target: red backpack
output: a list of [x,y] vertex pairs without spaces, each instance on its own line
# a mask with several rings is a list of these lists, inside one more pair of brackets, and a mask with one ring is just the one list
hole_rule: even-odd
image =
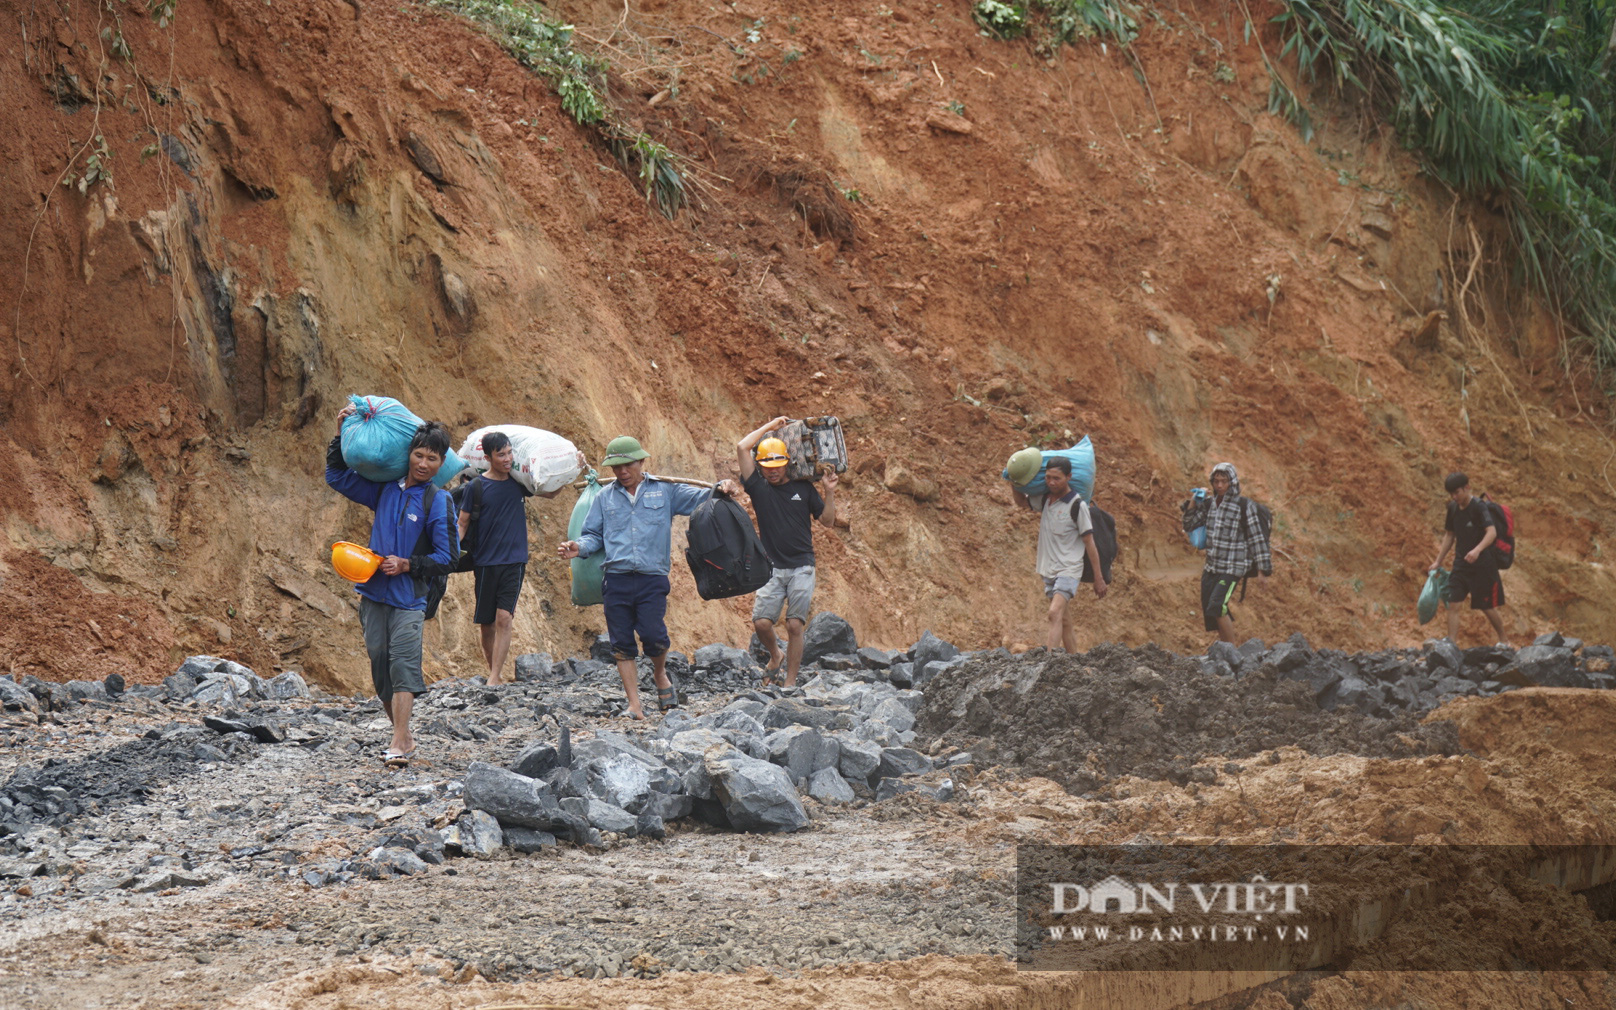
[[1497,531],[1495,540],[1489,549],[1500,570],[1511,567],[1515,558],[1515,525],[1512,510],[1506,505],[1490,499],[1485,493],[1479,496],[1488,514],[1489,520]]

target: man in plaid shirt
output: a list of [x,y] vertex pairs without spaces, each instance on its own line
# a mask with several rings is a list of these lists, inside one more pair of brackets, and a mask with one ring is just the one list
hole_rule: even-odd
[[1201,601],[1206,631],[1217,632],[1219,639],[1232,644],[1236,642],[1229,602],[1237,585],[1253,573],[1266,580],[1272,573],[1271,545],[1259,522],[1255,505],[1241,495],[1238,475],[1234,465],[1226,462],[1213,467],[1210,477],[1212,494],[1186,515],[1185,531],[1204,525],[1206,530],[1206,560],[1201,581]]

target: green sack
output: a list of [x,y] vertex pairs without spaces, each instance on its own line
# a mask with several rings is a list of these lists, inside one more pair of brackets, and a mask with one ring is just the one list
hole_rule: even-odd
[[1427,624],[1435,617],[1441,603],[1445,602],[1449,578],[1449,572],[1445,569],[1438,569],[1430,572],[1426,583],[1419,596],[1417,606],[1419,621],[1421,625]]
[[[573,604],[580,607],[603,604],[602,588],[604,551],[597,551],[591,556],[571,559],[571,599]],[[568,539],[575,541],[581,534],[584,523],[593,503],[602,491],[595,472],[592,468],[586,476],[587,484],[573,510],[568,527]]]

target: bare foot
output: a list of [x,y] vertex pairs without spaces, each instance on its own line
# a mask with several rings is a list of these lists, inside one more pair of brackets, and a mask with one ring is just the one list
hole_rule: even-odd
[[639,721],[644,721],[646,717],[643,712],[637,709],[628,709],[625,713],[626,717]]
[[500,686],[508,682],[497,678],[491,677],[486,682],[486,686],[494,687],[495,686]]

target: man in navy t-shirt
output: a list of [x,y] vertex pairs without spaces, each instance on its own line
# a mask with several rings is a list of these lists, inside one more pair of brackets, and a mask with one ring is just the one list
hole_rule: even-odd
[[[528,559],[528,532],[524,501],[532,494],[511,475],[515,455],[508,435],[498,431],[485,434],[481,444],[490,466],[463,494],[459,522],[462,544],[470,550],[475,582],[474,623],[480,627],[482,649],[488,668],[487,684],[501,685],[502,670],[510,649],[514,611],[525,579],[525,566]],[[475,510],[476,518],[471,544],[465,543]],[[557,491],[539,495],[553,498]]]

